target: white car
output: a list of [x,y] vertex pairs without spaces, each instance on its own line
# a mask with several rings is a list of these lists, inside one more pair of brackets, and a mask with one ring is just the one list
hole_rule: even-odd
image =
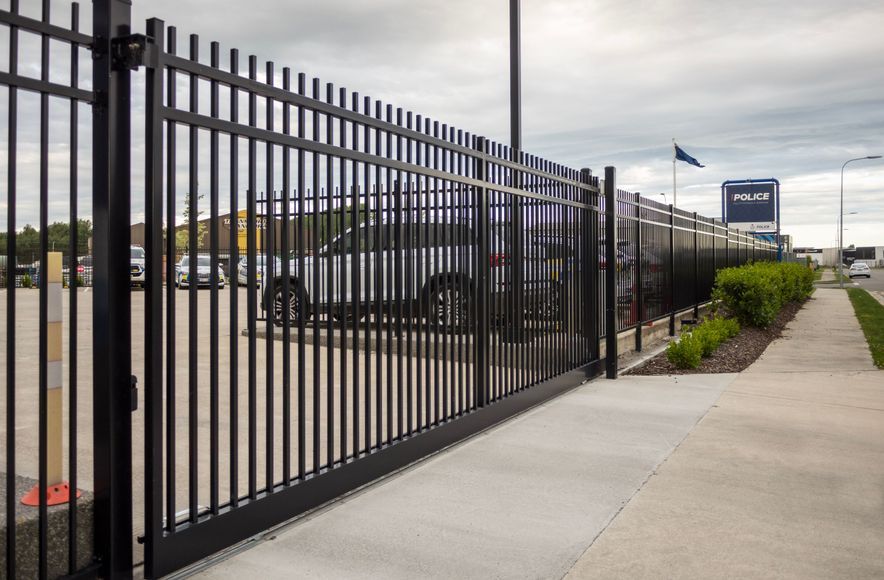
[[[176,266],[176,286],[182,289],[188,288],[193,280],[191,272],[189,256],[184,255]],[[196,283],[197,287],[202,286],[210,286],[211,282],[211,267],[210,257],[206,256],[198,256],[197,261]],[[219,264],[217,273],[218,287],[223,289],[225,285],[225,276]]]
[[145,266],[146,268],[146,252],[141,246],[133,245],[130,248],[130,284],[133,286],[139,286],[143,288],[146,281]]
[[[275,265],[271,284],[266,284],[262,296],[262,306],[265,310],[272,306],[275,322],[281,325],[284,308],[288,308],[291,323],[309,319],[316,312],[329,312],[336,318],[352,319],[352,305],[358,301],[361,307],[360,318],[364,316],[369,305],[400,300],[405,304],[412,301],[412,312],[417,316],[418,307],[423,308],[422,314],[431,325],[461,332],[474,320],[475,259],[476,235],[470,221],[452,221],[444,224],[436,222],[404,224],[398,227],[400,234],[395,234],[396,224],[363,224],[358,228],[360,293],[357,298],[353,293],[353,259],[355,247],[354,229],[350,229],[319,250],[316,255],[290,259],[289,295],[285,298],[281,263]],[[506,308],[506,298],[513,295],[509,278],[511,255],[504,237],[509,229],[499,225],[490,231],[491,317],[503,318]],[[524,295],[548,297],[551,303],[557,293],[549,268],[541,253],[526,245],[525,262]],[[411,227],[413,243],[397,248],[394,241]],[[526,315],[531,316],[529,310],[536,300],[525,300]],[[382,297],[377,296],[377,277],[380,273]],[[347,284],[340,284],[342,267],[346,275]],[[379,247],[374,243],[379,229],[381,234]],[[303,260],[303,272],[299,272],[299,260]],[[329,266],[331,266],[331,287],[329,291]],[[550,308],[545,307],[537,311],[549,312]],[[317,283],[320,291],[315,293]]]
[[[247,268],[248,262],[246,256],[242,256],[239,261],[236,268],[236,274],[237,284],[243,286],[248,284],[248,272]],[[256,257],[256,282],[259,288],[262,282],[265,268],[265,255],[258,254]],[[275,258],[275,271],[278,275],[281,272],[282,262],[279,258]]]
[[867,264],[860,262],[854,262],[851,266],[849,270],[849,278],[852,279],[855,277],[862,277],[871,278],[871,270]]

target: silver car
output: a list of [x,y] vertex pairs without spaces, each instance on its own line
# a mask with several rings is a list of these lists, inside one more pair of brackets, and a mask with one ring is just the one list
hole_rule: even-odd
[[[429,310],[425,315],[430,325],[464,331],[473,318],[474,267],[477,235],[471,221],[453,219],[447,223],[429,221],[412,224],[413,238],[410,251],[397,246],[392,224],[363,224],[338,236],[312,256],[290,260],[289,296],[285,297],[281,266],[277,264],[273,277],[262,291],[262,308],[273,310],[276,323],[281,324],[284,309],[288,308],[290,321],[308,320],[315,312],[330,312],[336,319],[352,318],[350,308],[357,303],[362,306],[360,315],[364,317],[371,302],[424,301]],[[512,292],[509,271],[511,258],[503,227],[491,227],[489,243],[491,275],[491,312],[503,315],[507,298]],[[551,296],[555,285],[546,264],[535,256],[539,252],[526,248],[525,259],[538,261],[533,267],[526,268],[523,293]],[[343,270],[349,276],[355,267],[364,281],[376,280],[362,285],[358,294],[354,294],[354,284],[340,284],[336,276]],[[402,274],[398,283],[383,273],[398,271]],[[313,294],[317,284],[321,287],[319,294]],[[333,284],[328,287],[329,273]],[[298,268],[303,259],[303,272]]]
[[144,287],[146,280],[146,252],[141,246],[133,245],[130,248],[130,284],[133,286],[139,286]]
[[[193,280],[193,276],[191,272],[189,256],[184,255],[176,267],[176,286],[182,289],[188,288]],[[211,264],[209,256],[200,256],[197,258],[196,279],[196,286],[210,286],[211,282]],[[224,288],[225,284],[225,276],[219,264],[217,273],[218,285],[219,288]]]
[[[248,260],[246,256],[242,256],[239,261],[236,268],[237,285],[244,286],[248,284]],[[265,256],[261,255],[256,255],[256,282],[259,287],[261,286],[265,268]],[[282,269],[282,262],[279,258],[275,258],[275,272],[279,273]]]

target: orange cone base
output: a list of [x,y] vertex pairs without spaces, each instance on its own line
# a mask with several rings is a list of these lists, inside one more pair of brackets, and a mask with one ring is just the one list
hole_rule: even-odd
[[[68,482],[63,482],[58,484],[47,486],[46,495],[46,506],[52,506],[64,504],[70,502],[70,488]],[[36,507],[40,505],[39,493],[40,488],[39,484],[33,487],[21,500],[22,505]],[[75,497],[79,497],[83,494],[77,489]]]

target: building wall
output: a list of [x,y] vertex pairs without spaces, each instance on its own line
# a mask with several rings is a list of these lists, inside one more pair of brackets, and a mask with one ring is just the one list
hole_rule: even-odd
[[[814,259],[820,260],[820,265],[827,267],[837,266],[838,262],[838,255],[839,251],[837,247],[832,248],[823,248],[823,254],[809,254]],[[884,246],[875,246],[875,260],[856,260],[859,262],[863,262],[867,264],[871,267],[876,267],[880,268],[884,267]]]

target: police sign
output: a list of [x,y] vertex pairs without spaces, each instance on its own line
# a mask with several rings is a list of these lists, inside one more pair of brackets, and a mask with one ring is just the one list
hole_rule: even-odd
[[729,225],[746,231],[757,232],[778,232],[778,202],[779,184],[776,179],[763,180],[727,181],[722,184],[722,190],[723,220]]

